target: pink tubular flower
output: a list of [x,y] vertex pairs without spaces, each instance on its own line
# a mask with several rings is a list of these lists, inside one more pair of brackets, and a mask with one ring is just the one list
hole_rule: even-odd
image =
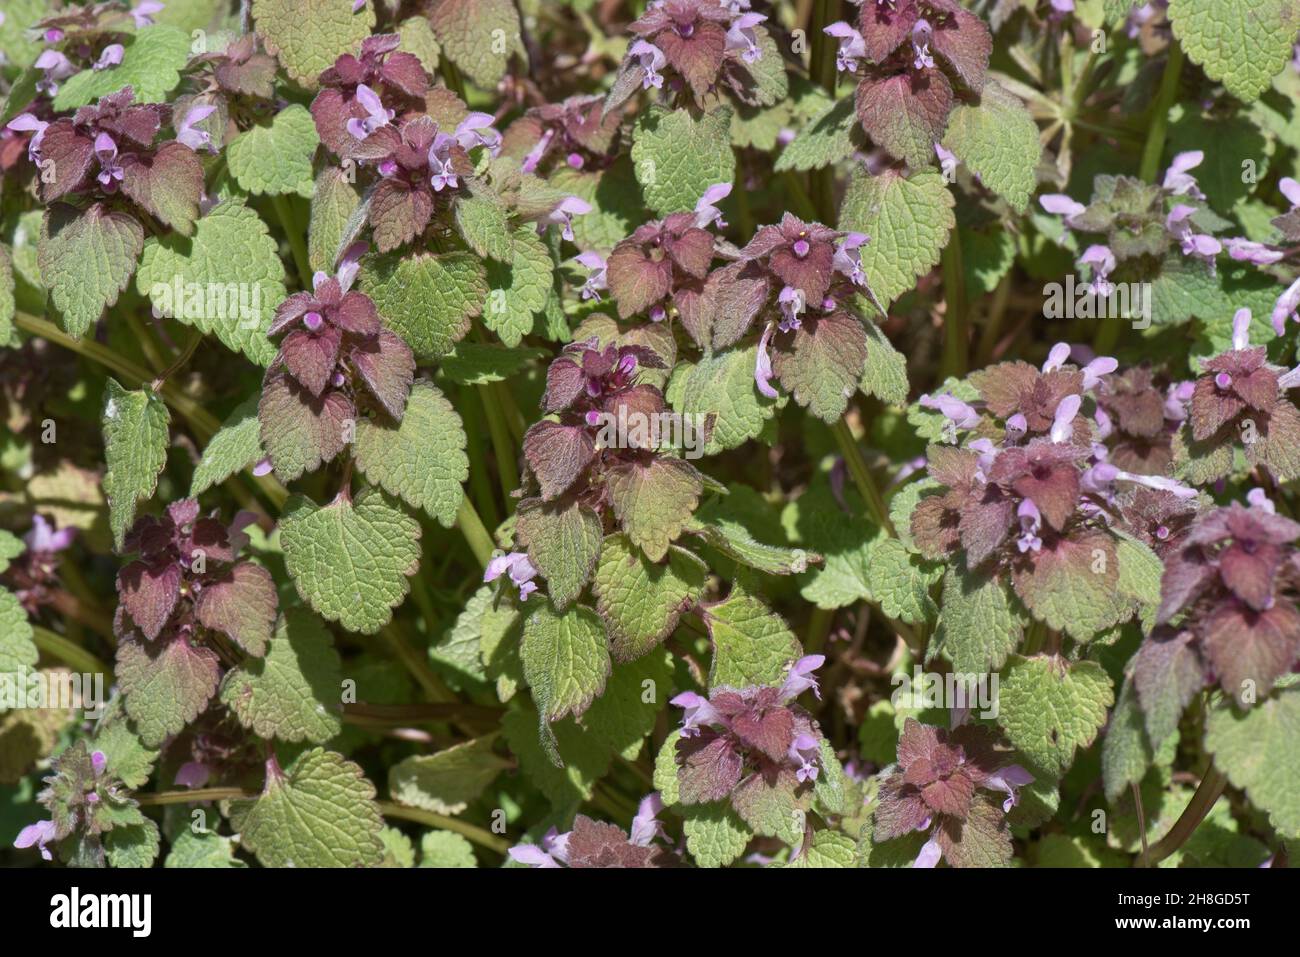
[[834,268],[847,277],[856,285],[866,285],[866,277],[861,265],[860,254],[860,248],[869,242],[870,238],[865,234],[857,232],[850,232],[838,243],[832,262]]
[[1059,444],[1068,441],[1073,433],[1073,423],[1079,411],[1082,401],[1082,396],[1072,394],[1066,396],[1060,401],[1054,414],[1053,424],[1050,431],[1051,442]]
[[118,185],[124,178],[124,171],[117,159],[118,153],[115,141],[106,133],[100,132],[94,142],[94,151],[102,169],[96,178],[104,188],[105,192],[115,192]]
[[1071,347],[1066,341],[1055,344],[1051,349],[1047,358],[1041,367],[1041,373],[1046,374],[1058,370],[1070,359]]
[[1204,158],[1204,153],[1199,150],[1182,152],[1176,155],[1167,170],[1162,185],[1174,195],[1187,195],[1204,201],[1205,197],[1201,191],[1196,180],[1188,171],[1200,165]]
[[1243,307],[1237,310],[1234,316],[1232,326],[1233,331],[1232,342],[1234,351],[1241,351],[1250,347],[1249,331],[1252,317],[1251,309]]
[[1008,796],[1002,805],[1004,813],[1009,813],[1011,808],[1019,804],[1019,788],[1031,784],[1036,778],[1020,765],[1011,765],[997,771],[985,779],[985,786],[1005,792]]
[[922,407],[937,410],[958,428],[965,429],[974,429],[980,422],[979,412],[967,403],[947,393],[934,396],[924,395],[920,398],[919,403]]
[[806,306],[801,289],[786,285],[778,295],[778,304],[783,317],[778,324],[778,329],[784,333],[801,327],[800,313],[805,312]]
[[466,151],[479,146],[485,147],[493,153],[499,148],[501,141],[501,134],[492,126],[495,121],[493,115],[482,112],[471,112],[458,124],[452,136]]
[[573,242],[575,238],[572,228],[572,216],[577,215],[583,215],[591,211],[592,207],[589,203],[576,196],[568,196],[550,213],[539,221],[538,232],[542,233],[548,225],[562,225],[561,236],[568,241]]
[[142,0],[142,2],[133,7],[130,12],[137,29],[141,29],[154,23],[152,16],[162,11],[165,5],[157,0]]
[[722,212],[715,205],[730,195],[732,188],[731,183],[719,183],[708,187],[695,206],[695,225],[699,228],[708,228],[714,225],[721,229],[726,228],[727,224],[723,219]]
[[1017,514],[1020,524],[1021,534],[1017,541],[1017,547],[1022,554],[1031,551],[1038,552],[1042,546],[1042,541],[1039,535],[1041,528],[1041,516],[1038,508],[1030,498],[1023,499],[1017,509]]
[[28,143],[28,157],[34,163],[39,163],[40,159],[39,151],[42,140],[49,123],[41,120],[31,113],[25,112],[15,117],[7,123],[7,128],[16,132],[30,132],[34,134]]
[[1116,371],[1118,367],[1118,362],[1114,357],[1103,356],[1094,359],[1082,368],[1084,390],[1090,390],[1096,387],[1103,377]]
[[77,72],[76,68],[63,53],[47,49],[40,54],[33,65],[37,69],[41,70],[43,75],[36,85],[37,92],[42,92],[51,97],[57,93],[61,82]]
[[818,654],[804,656],[793,663],[781,687],[780,694],[782,701],[788,703],[804,691],[811,689],[819,701],[821,697],[817,679],[811,674],[825,663],[825,656]]
[[568,843],[571,832],[559,833],[557,828],[551,827],[543,837],[540,845],[528,844],[515,845],[508,850],[509,857],[517,862],[540,868],[558,868],[568,862]]
[[681,732],[682,737],[693,737],[699,734],[701,727],[717,726],[726,727],[726,720],[711,704],[707,698],[693,692],[684,692],[670,699],[670,704],[684,709]]
[[216,110],[216,105],[196,103],[191,105],[176,127],[176,140],[195,152],[205,148],[216,150],[212,147],[210,135],[206,131],[194,128],[196,124],[204,120]]
[[178,769],[174,780],[174,784],[190,789],[196,789],[204,787],[210,779],[211,770],[206,764],[196,761],[188,761]]
[[66,527],[55,531],[48,521],[38,513],[33,516],[32,526],[23,539],[29,551],[36,553],[53,553],[65,550],[70,547],[75,537],[76,531],[75,527]]
[[653,791],[639,802],[637,813],[631,824],[628,843],[646,848],[657,838],[666,836],[663,824],[656,820],[656,816],[665,806],[658,791]]
[[575,256],[574,260],[588,270],[589,274],[582,288],[581,295],[584,300],[591,299],[597,302],[601,301],[600,291],[608,288],[606,278],[606,260],[598,252],[588,251]]
[[44,860],[49,861],[53,859],[51,852],[47,849],[47,844],[55,840],[57,835],[57,830],[53,820],[44,820],[28,826],[22,829],[15,840],[14,847],[18,849],[24,849],[30,847],[34,844],[38,846],[40,854]]
[[121,64],[125,50],[123,44],[111,44],[106,46],[92,66],[93,71],[101,71],[115,67]]
[[796,773],[796,778],[800,783],[815,782],[819,774],[819,767],[817,763],[820,755],[820,746],[818,740],[812,735],[805,733],[799,733],[793,740],[788,751],[788,757],[800,765]]
[[866,58],[867,52],[864,39],[860,32],[844,21],[838,21],[823,28],[824,33],[839,40],[840,44],[837,52],[836,67],[839,72],[856,72],[859,60]]
[[1047,194],[1040,197],[1040,204],[1045,211],[1051,214],[1064,216],[1067,226],[1071,218],[1085,212],[1087,207],[1065,194]]
[[1271,317],[1272,326],[1277,335],[1283,335],[1288,318],[1295,317],[1297,310],[1300,306],[1300,279],[1296,279],[1279,297],[1274,307]]
[[664,78],[658,71],[662,69],[667,62],[664,54],[657,46],[644,40],[638,40],[630,46],[628,53],[630,57],[635,57],[644,71],[642,82],[643,89],[662,88],[664,83]]
[[1223,241],[1230,257],[1234,260],[1248,262],[1258,266],[1270,265],[1281,260],[1285,255],[1283,251],[1274,249],[1261,243],[1250,241],[1243,238],[1233,237]]
[[1289,177],[1283,177],[1279,182],[1279,189],[1289,203],[1293,210],[1300,206],[1300,183],[1293,178]]
[[1107,297],[1114,291],[1114,287],[1108,280],[1108,276],[1116,267],[1116,259],[1110,248],[1104,245],[1095,244],[1088,247],[1078,261],[1080,267],[1091,267],[1091,285],[1096,294],[1103,297]]
[[732,51],[740,51],[742,60],[749,65],[761,59],[762,51],[757,42],[757,35],[754,28],[768,18],[764,15],[753,13],[744,13],[737,17],[732,23],[726,35],[726,49]]
[[368,114],[363,118],[350,118],[346,125],[347,132],[356,139],[363,141],[376,131],[388,125],[395,116],[395,111],[385,108],[377,93],[365,84],[358,84],[356,91],[356,100]]
[[447,134],[439,132],[434,138],[428,152],[428,163],[431,173],[431,185],[435,192],[440,192],[444,188],[456,189],[459,185],[458,178],[452,167],[450,155],[450,146],[454,139]]
[[771,399],[776,399],[780,393],[770,384],[773,373],[768,347],[774,326],[768,325],[765,329],[759,341],[754,374],[755,383],[760,394]]
[[1248,492],[1246,497],[1248,502],[1252,508],[1258,508],[1270,514],[1276,514],[1276,506],[1268,496],[1264,489],[1256,487],[1252,489]]
[[917,20],[912,29],[911,38],[914,53],[913,66],[917,71],[933,68],[935,64],[929,49],[929,45],[933,35],[933,30],[929,22],[922,18]]
[[[342,293],[348,293],[359,271],[360,265],[360,259],[369,251],[369,244],[363,241],[359,241],[350,245],[344,252],[337,266],[335,276]],[[313,289],[318,289],[329,277],[326,272],[318,270],[313,276]]]
[[1189,499],[1196,498],[1198,494],[1197,490],[1168,477],[1153,475],[1141,475],[1121,470],[1116,470],[1115,479],[1145,486],[1160,491],[1170,492],[1180,499]]
[[936,839],[930,838],[922,847],[913,863],[913,868],[935,868],[943,856],[941,846]]
[[520,601],[526,601],[529,595],[536,590],[537,586],[533,579],[538,573],[524,552],[511,552],[491,559],[485,571],[483,580],[485,583],[494,581],[502,575],[507,573],[512,583],[518,587]]
[[538,141],[525,157],[521,164],[522,171],[526,173],[534,173],[556,133],[555,128],[547,128],[542,134]]

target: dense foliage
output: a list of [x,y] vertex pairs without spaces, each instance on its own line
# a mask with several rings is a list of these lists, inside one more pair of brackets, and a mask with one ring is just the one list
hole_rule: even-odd
[[0,37],[0,861],[118,867],[371,866],[1180,866],[1285,864],[1300,834],[1300,366],[1294,369],[1300,306],[1300,3],[1290,0],[468,0],[6,0]]

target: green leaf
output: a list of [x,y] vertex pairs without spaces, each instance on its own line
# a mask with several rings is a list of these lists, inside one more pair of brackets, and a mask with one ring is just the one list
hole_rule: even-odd
[[1291,0],[1171,0],[1168,13],[1174,34],[1191,60],[1203,68],[1211,79],[1222,82],[1231,94],[1244,101],[1254,100],[1269,87],[1274,76],[1282,71],[1291,57],[1293,40],[1300,27],[1300,11]]
[[1300,688],[1291,686],[1254,705],[1243,713],[1224,701],[1209,711],[1206,729],[1205,746],[1233,785],[1243,790],[1254,805],[1267,813],[1278,832],[1287,839],[1300,838],[1300,791],[1295,786],[1300,777]]
[[497,734],[489,734],[431,754],[413,755],[392,766],[389,772],[389,791],[396,802],[446,815],[459,814],[486,789],[502,770],[511,766],[511,762],[497,755],[492,749]]
[[421,858],[420,867],[446,868],[476,868],[478,864],[472,846],[468,840],[459,834],[443,830],[433,830],[424,834],[421,840]]
[[525,674],[540,712],[547,722],[555,721],[569,714],[579,715],[587,709],[594,697],[604,690],[611,668],[608,648],[600,620],[592,610],[576,606],[559,615],[547,604],[532,613],[526,622],[520,651]]
[[901,171],[890,168],[873,177],[862,171],[856,172],[850,182],[840,212],[839,229],[867,233],[871,241],[860,248],[860,260],[870,286],[886,307],[915,286],[916,279],[935,266],[955,224],[953,197],[939,172],[928,168],[915,170],[905,176]]
[[479,343],[464,340],[457,343],[450,354],[444,357],[440,365],[440,372],[453,382],[464,385],[477,385],[509,380],[532,362],[546,355],[542,350],[528,347],[511,348],[493,344]]
[[786,866],[793,868],[828,868],[843,869],[857,866],[857,843],[847,835],[837,831],[826,829],[815,833],[812,841],[801,856]]
[[657,456],[646,461],[633,461],[606,470],[606,487],[615,515],[631,541],[642,549],[651,560],[658,561],[667,553],[669,544],[679,536],[690,519],[703,488],[703,482],[699,472],[683,460]]
[[874,395],[889,405],[906,406],[909,388],[906,357],[893,346],[880,327],[871,321],[863,321],[868,340],[866,363],[859,387],[865,395]]
[[429,11],[429,19],[443,53],[476,85],[486,90],[493,90],[504,75],[511,54],[522,50],[520,22],[514,4],[508,0],[439,0]]
[[19,537],[8,531],[0,529],[0,573],[6,571],[12,560],[22,554],[26,549],[26,544]]
[[513,251],[506,250],[504,262],[496,261],[486,263],[488,290],[482,321],[508,346],[517,346],[533,328],[535,315],[543,310],[552,290],[554,264],[546,246],[533,227],[523,226],[514,232]]
[[401,336],[420,359],[433,360],[446,355],[469,330],[472,318],[482,313],[488,289],[483,263],[470,252],[461,252],[438,255],[419,253],[403,257],[391,256],[382,257],[361,275],[362,290],[371,296],[386,325]]
[[144,819],[141,823],[116,827],[104,835],[104,847],[108,862],[114,868],[147,868],[152,866],[158,855],[161,845],[160,833],[156,824],[151,819]]
[[146,746],[131,728],[121,708],[122,699],[118,696],[111,707],[121,716],[106,723],[102,721],[95,733],[93,750],[101,752],[105,755],[107,772],[120,780],[128,788],[134,790],[142,788],[152,774],[159,752]]
[[1065,632],[1078,641],[1084,642],[1124,620],[1131,611],[1132,604],[1119,586],[1119,571],[1114,539],[1103,531],[1078,533],[1036,553],[1032,563],[1013,572],[1012,581],[1016,592],[1034,616],[1056,630]]
[[145,744],[151,747],[158,747],[165,738],[178,733],[204,710],[217,690],[220,674],[220,664],[216,653],[206,646],[193,644],[185,637],[177,637],[147,645],[135,641],[125,641],[118,646],[116,674],[125,697],[125,707]]
[[[20,68],[29,66],[42,52],[43,46],[37,33],[28,33],[36,23],[48,15],[48,8],[44,0],[6,0],[4,23],[0,23],[0,48],[5,51],[8,64]],[[7,122],[9,117],[4,117],[0,123]]]
[[308,256],[311,269],[333,274],[344,237],[348,235],[348,224],[360,205],[361,198],[354,183],[349,180],[349,173],[338,167],[325,167],[317,177],[312,191],[308,235]]
[[1129,678],[1122,687],[1103,742],[1101,766],[1106,797],[1111,803],[1115,803],[1128,792],[1131,786],[1142,781],[1153,761],[1153,750],[1146,729],[1143,713],[1134,690],[1134,682]]
[[[465,242],[480,256],[507,263],[511,262],[514,245],[506,210],[501,200],[489,190],[480,188],[480,190],[458,198],[454,208],[456,224]],[[536,239],[536,229],[531,233]]]
[[801,655],[802,647],[782,617],[769,609],[762,601],[746,592],[737,583],[726,600],[705,609],[704,618],[713,644],[714,654],[709,677],[709,687],[743,687],[753,685],[779,685],[785,678],[787,665]]
[[9,253],[4,247],[0,247],[0,343],[9,343],[13,333],[12,321],[14,317],[16,306],[14,296],[15,286],[12,265]]
[[766,424],[775,414],[778,402],[760,394],[755,386],[754,372],[758,346],[750,345],[703,357],[696,363],[683,362],[676,367],[667,395],[674,409],[684,416],[714,416],[713,433],[701,452],[705,455],[714,455],[726,450],[738,447],[759,436]]
[[37,256],[42,284],[49,289],[63,329],[75,338],[79,338],[94,325],[107,307],[112,306],[129,283],[144,245],[144,229],[134,217],[96,202],[83,212],[62,202],[47,208],[42,224]]
[[236,407],[210,440],[194,470],[189,493],[190,497],[197,497],[207,490],[220,484],[233,475],[255,464],[263,456],[257,412],[258,397],[252,397]]
[[805,599],[828,611],[872,598],[868,582],[872,550],[883,536],[879,530],[863,517],[856,493],[845,491],[850,505],[849,511],[843,510],[834,497],[827,482],[820,480],[799,498],[785,506],[782,520],[792,541],[817,551],[823,558],[822,567],[808,569],[801,577],[800,592]]
[[268,365],[278,351],[266,335],[275,310],[286,295],[284,269],[276,242],[254,209],[228,199],[197,221],[194,236],[187,239],[171,235],[150,238],[145,244],[136,286],[140,293],[149,297],[155,310],[215,336],[230,349],[242,353],[258,365]]
[[1005,587],[998,580],[950,567],[945,574],[940,602],[940,618],[928,659],[941,654],[951,662],[954,672],[983,674],[999,670],[1019,644],[1023,633],[1022,621],[1013,608]]
[[754,834],[725,800],[706,804],[686,806],[681,809],[684,820],[683,826],[687,849],[698,866],[707,868],[724,867],[736,860],[743,853]]
[[516,516],[516,540],[527,548],[530,561],[547,582],[549,597],[556,610],[563,611],[580,595],[590,576],[600,553],[603,534],[600,516],[593,508],[575,501],[547,503],[534,499],[521,505]]
[[986,187],[1003,197],[1016,212],[1023,212],[1036,186],[1036,170],[1042,150],[1037,125],[1021,101],[991,80],[983,87],[978,104],[960,104],[950,115],[944,143],[978,178]]
[[998,698],[999,710],[997,722],[1015,748],[1040,768],[1067,770],[1073,761],[1075,749],[1089,747],[1106,720],[1107,710],[1114,700],[1110,678],[1099,664],[1090,661],[1068,662],[1057,656],[1038,655],[1030,658],[1012,655],[1002,673]]
[[234,840],[211,831],[195,832],[187,828],[175,837],[164,863],[164,868],[242,868],[247,866],[245,862],[234,857]]
[[268,52],[276,56],[288,75],[307,89],[316,89],[320,72],[333,65],[338,56],[358,50],[362,40],[370,35],[375,25],[376,15],[372,5],[367,4],[354,14],[351,0],[253,0],[251,10],[257,32],[262,38]]
[[440,48],[428,19],[422,16],[413,16],[401,22],[396,30],[401,38],[400,49],[417,56],[426,72],[436,75],[440,56]]
[[845,97],[829,104],[810,120],[783,149],[775,164],[775,171],[818,169],[836,163],[852,154],[855,148],[853,132],[857,127],[857,118],[852,97]]
[[708,569],[697,557],[683,549],[671,547],[665,563],[653,563],[623,535],[612,535],[605,540],[593,583],[597,610],[605,624],[614,658],[619,661],[629,661],[640,657],[668,636],[676,626],[683,610],[702,596]]
[[1120,591],[1134,601],[1140,609],[1143,629],[1147,633],[1154,626],[1156,613],[1161,602],[1161,583],[1164,567],[1159,557],[1144,542],[1117,532],[1121,536],[1117,549],[1117,557],[1119,568],[1118,584]]
[[742,565],[773,575],[795,575],[805,573],[809,565],[821,562],[822,556],[802,549],[768,545],[758,541],[743,524],[724,515],[711,512],[706,520],[699,517],[688,526],[687,531],[700,537],[706,544]]
[[908,551],[903,543],[894,538],[884,538],[874,548],[868,570],[868,586],[886,616],[914,624],[934,618],[938,610],[929,594],[930,586],[937,582],[943,573],[943,565],[926,561]]
[[339,713],[342,687],[341,662],[330,633],[314,615],[302,608],[286,608],[281,617],[264,658],[249,658],[226,674],[220,692],[220,699],[234,714],[239,721],[259,738],[324,743],[338,734],[342,726]]
[[594,792],[595,783],[608,772],[612,755],[608,748],[593,735],[568,720],[551,725],[556,747],[563,760],[563,767],[556,765],[549,753],[544,749],[538,733],[539,715],[531,706],[506,713],[502,723],[511,750],[518,758],[520,766],[527,777],[547,798],[553,807],[570,810],[579,802],[589,800]]
[[658,215],[691,210],[708,187],[720,183],[732,183],[735,171],[735,157],[731,148],[729,132],[732,114],[730,107],[720,107],[696,120],[685,110],[671,111],[659,106],[653,106],[638,117],[633,133],[632,160],[648,206]]
[[319,140],[314,121],[307,108],[299,104],[290,104],[274,114],[269,123],[257,123],[238,135],[227,145],[225,156],[230,173],[244,190],[257,195],[274,195],[292,193],[311,198],[314,191],[312,163]]
[[0,673],[12,674],[28,668],[34,668],[40,657],[34,641],[34,634],[24,609],[16,596],[0,586]]
[[234,802],[231,807],[231,823],[240,833],[241,841],[267,867],[352,867],[377,865],[385,853],[379,836],[384,824],[374,800],[375,789],[359,766],[337,754],[317,747],[300,755],[285,771],[269,764],[264,790],[256,800]]
[[605,690],[584,714],[581,723],[593,735],[626,760],[635,760],[639,755],[646,737],[653,731],[665,701],[673,687],[673,660],[668,652],[660,650],[643,656],[634,662],[620,664],[614,667]]
[[681,737],[681,729],[674,729],[667,735],[655,758],[652,782],[654,787],[660,794],[665,806],[673,806],[679,802],[679,787],[676,754],[677,743]]
[[91,104],[100,98],[129,86],[133,89],[136,103],[161,103],[180,82],[180,72],[189,60],[191,41],[186,33],[170,25],[156,24],[119,39],[124,48],[122,61],[115,68],[104,70],[86,69],[61,84],[54,98],[54,107],[59,113]]
[[572,224],[578,248],[608,251],[632,232],[642,220],[644,203],[630,157],[623,155],[606,169],[597,171],[580,171],[564,166],[554,172],[550,180],[554,187],[589,202],[593,207],[591,212],[575,217]]
[[299,495],[289,500],[279,526],[286,567],[300,595],[325,618],[341,622],[346,629],[365,634],[375,633],[392,618],[392,609],[404,599],[409,588],[408,577],[417,571],[420,555],[420,523],[385,502],[380,494],[367,490],[354,503],[342,498],[322,507]]
[[169,439],[169,414],[165,403],[154,393],[144,390],[128,391],[110,377],[107,381],[101,421],[104,435],[106,471],[103,480],[103,487],[110,506],[110,522],[116,547],[120,550],[126,533],[133,523],[138,505],[152,497],[157,487],[158,475],[165,464]]
[[402,421],[399,425],[382,416],[358,419],[353,449],[357,466],[367,479],[416,508],[421,508],[447,528],[453,527],[464,494],[462,484],[469,477],[469,463],[465,452],[467,441],[460,418],[451,404],[437,387],[422,379],[413,384]]

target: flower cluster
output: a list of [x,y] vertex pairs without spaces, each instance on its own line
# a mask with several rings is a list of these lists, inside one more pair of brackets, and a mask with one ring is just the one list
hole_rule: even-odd
[[645,868],[674,867],[680,864],[680,856],[660,843],[664,836],[663,825],[654,818],[664,807],[658,792],[652,792],[640,802],[629,833],[613,824],[595,821],[581,813],[576,816],[572,831],[561,833],[552,826],[538,844],[524,843],[511,848],[508,857],[521,864],[541,868]]

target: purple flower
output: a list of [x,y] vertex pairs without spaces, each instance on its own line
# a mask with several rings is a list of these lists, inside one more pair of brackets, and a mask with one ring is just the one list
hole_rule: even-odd
[[1236,261],[1246,261],[1258,266],[1270,265],[1279,261],[1286,255],[1281,251],[1271,248],[1261,243],[1251,241],[1243,238],[1234,237],[1226,239],[1224,243],[1231,258]]
[[99,161],[101,170],[97,177],[106,192],[114,192],[124,177],[124,170],[117,161],[118,151],[115,141],[106,133],[100,132],[94,142],[94,152]]
[[1058,370],[1070,359],[1071,347],[1066,341],[1055,344],[1051,349],[1047,358],[1041,367],[1041,373],[1046,374]]
[[701,727],[712,726],[726,727],[726,721],[722,716],[710,703],[707,698],[693,692],[684,692],[670,699],[670,704],[683,708],[685,712],[682,722],[681,735],[688,738],[698,735]]
[[665,807],[659,792],[653,791],[640,801],[637,813],[631,824],[629,842],[635,846],[648,847],[657,837],[666,837],[663,824],[656,820],[656,815]]
[[196,103],[191,105],[176,127],[176,140],[195,152],[207,147],[215,152],[209,133],[203,130],[194,128],[196,124],[204,120],[216,110],[215,104]]
[[1174,422],[1183,422],[1187,417],[1187,410],[1186,406],[1194,393],[1195,381],[1189,380],[1183,382],[1171,384],[1168,389],[1164,407],[1164,418]]
[[494,116],[483,112],[471,112],[457,125],[452,138],[468,151],[478,146],[483,146],[494,152],[500,147],[501,135],[493,126]]
[[458,188],[459,184],[457,176],[452,167],[450,155],[450,147],[454,139],[450,135],[440,132],[435,137],[428,151],[428,164],[431,171],[431,185],[435,192],[439,192],[445,187]]
[[130,12],[137,29],[141,29],[154,23],[152,15],[161,12],[164,8],[164,4],[155,0],[142,0],[142,2],[133,7]]
[[522,172],[533,173],[543,157],[556,133],[555,128],[547,128],[542,134],[538,141],[525,157],[521,165]]
[[1300,305],[1300,279],[1296,279],[1279,297],[1272,312],[1271,321],[1276,334],[1280,336],[1284,334],[1286,320],[1295,315]]
[[857,232],[849,232],[837,245],[833,259],[833,267],[847,277],[856,285],[866,285],[866,277],[861,265],[860,256],[860,248],[871,240],[868,235]]
[[174,784],[191,789],[196,789],[204,787],[210,779],[211,770],[208,765],[197,761],[188,761],[178,769],[174,779]]
[[38,845],[41,856],[44,860],[49,861],[53,859],[51,854],[46,845],[57,838],[56,826],[52,820],[38,822],[22,829],[15,840],[14,847],[18,849],[24,849],[30,847],[34,844]]
[[601,301],[600,291],[608,288],[606,278],[606,260],[598,252],[588,251],[580,254],[573,259],[590,272],[582,288],[582,296],[584,300],[591,299],[597,302]]
[[568,196],[550,213],[539,222],[539,233],[544,231],[547,225],[562,225],[561,235],[566,240],[573,242],[575,238],[572,228],[572,216],[585,214],[591,211],[592,207],[589,203],[576,196]]
[[1015,413],[1006,420],[1005,427],[1009,437],[1019,438],[1027,432],[1028,424],[1026,416],[1022,413]]
[[7,128],[16,132],[30,132],[34,134],[28,144],[28,157],[34,163],[39,163],[40,159],[39,154],[40,145],[49,124],[30,113],[24,112],[15,117],[7,123]]
[[512,552],[491,559],[485,571],[483,582],[492,582],[507,572],[512,583],[518,587],[520,601],[526,601],[529,595],[536,590],[537,586],[533,579],[537,574],[537,569],[531,564],[525,552]]
[[758,44],[755,29],[757,25],[767,20],[765,15],[753,13],[744,13],[733,21],[726,35],[726,49],[732,51],[741,51],[741,59],[748,64],[753,64],[761,58],[762,51]]
[[354,14],[359,12],[366,7],[367,0],[354,0],[352,7],[352,11]]
[[919,403],[922,407],[937,410],[957,428],[964,429],[973,429],[979,424],[980,418],[978,411],[967,403],[947,393],[934,396],[924,395],[920,398]]
[[1094,359],[1082,368],[1084,390],[1090,390],[1096,387],[1103,377],[1117,371],[1118,363],[1116,358],[1104,356]]
[[1197,212],[1196,208],[1185,204],[1178,204],[1169,213],[1166,220],[1166,226],[1169,232],[1181,241],[1182,254],[1212,260],[1222,249],[1222,244],[1211,235],[1195,233],[1189,218]]
[[366,117],[348,119],[346,126],[347,132],[358,140],[364,140],[377,130],[388,125],[395,115],[395,111],[385,108],[377,93],[365,84],[359,84],[356,90],[356,100],[367,113]]
[[[337,265],[335,278],[339,285],[341,293],[348,293],[359,271],[360,265],[360,259],[369,251],[369,244],[363,241],[359,241],[351,244],[344,252]],[[319,270],[313,274],[313,290],[318,289],[329,277],[326,272]]]
[[100,56],[91,67],[95,71],[106,70],[121,64],[124,54],[124,46],[120,44],[110,44],[102,51]]
[[93,771],[97,776],[102,774],[106,767],[107,761],[107,757],[103,751],[97,750],[91,753],[91,762]]
[[780,393],[770,384],[773,373],[768,347],[768,345],[775,326],[769,324],[765,329],[759,341],[754,374],[755,383],[760,394],[771,399],[776,399]]
[[1018,789],[1032,783],[1036,778],[1020,765],[1012,765],[1001,769],[986,778],[985,785],[991,788],[1004,791],[1008,796],[1003,805],[1003,813],[1009,813],[1011,808],[1019,804],[1019,796]]
[[778,329],[784,333],[801,327],[800,313],[804,311],[806,306],[802,291],[792,286],[786,285],[778,295],[778,304],[783,317],[778,324]]
[[1300,183],[1290,177],[1283,177],[1279,182],[1279,188],[1293,210],[1300,206]]
[[1205,197],[1200,190],[1196,180],[1188,171],[1200,165],[1204,157],[1203,151],[1195,150],[1177,154],[1166,172],[1162,186],[1174,195],[1187,195],[1204,201]]
[[47,49],[41,53],[34,63],[34,67],[43,71],[43,78],[36,83],[37,90],[53,97],[58,91],[60,82],[77,72],[75,67],[63,53]]
[[1083,400],[1080,395],[1067,395],[1060,401],[1054,414],[1053,424],[1050,431],[1050,438],[1053,443],[1062,443],[1068,440],[1073,432],[1073,423]]
[[1246,498],[1252,508],[1258,508],[1270,514],[1276,514],[1276,509],[1275,505],[1267,495],[1264,489],[1260,488],[1253,488],[1247,494]]
[[839,40],[840,44],[837,53],[836,62],[837,72],[856,72],[859,60],[866,58],[867,52],[864,39],[860,33],[845,21],[837,21],[824,28],[823,32]]
[[571,832],[559,833],[556,827],[551,827],[543,837],[540,845],[526,844],[515,845],[507,851],[511,859],[527,865],[543,868],[559,868],[568,861],[568,842]]
[[1168,477],[1155,475],[1144,475],[1132,473],[1122,470],[1116,470],[1115,479],[1142,485],[1160,491],[1170,492],[1180,499],[1191,499],[1199,496],[1197,490]]
[[662,88],[664,81],[663,76],[658,72],[666,63],[666,59],[662,51],[656,46],[644,40],[638,40],[629,47],[628,55],[637,59],[640,65],[645,72],[642,82],[643,89],[656,88]]
[[1065,194],[1047,194],[1040,197],[1040,204],[1045,211],[1054,215],[1060,215],[1064,217],[1068,226],[1070,219],[1085,212],[1087,207]]
[[930,838],[922,847],[913,864],[913,868],[935,868],[943,856],[941,847],[936,839]]
[[1107,297],[1114,291],[1114,287],[1108,280],[1108,276],[1116,267],[1116,259],[1110,248],[1104,245],[1095,244],[1088,247],[1078,261],[1080,267],[1086,266],[1091,267],[1091,285],[1096,294],[1103,297]]
[[820,755],[820,748],[818,740],[813,736],[807,733],[800,733],[794,738],[788,751],[789,758],[800,765],[796,773],[797,780],[802,783],[809,782],[815,782],[819,773],[819,767],[817,763]]
[[1026,498],[1020,502],[1017,512],[1021,530],[1021,534],[1017,541],[1017,547],[1022,554],[1031,551],[1038,552],[1042,546],[1042,541],[1039,535],[1041,528],[1041,515],[1038,508],[1031,499]]
[[912,29],[911,38],[914,55],[913,66],[917,71],[934,67],[934,61],[929,51],[929,44],[933,34],[932,27],[926,19],[922,18],[917,20]]
[[727,224],[723,219],[722,212],[715,205],[731,193],[733,186],[729,183],[718,183],[708,188],[697,202],[694,210],[695,214],[695,225],[699,228],[708,228],[715,224],[720,228],[726,228]]
[[38,513],[33,516],[32,528],[23,538],[30,552],[46,554],[65,550],[70,547],[75,537],[76,529],[72,527],[66,527],[56,531],[44,517]]
[[793,663],[780,689],[780,695],[783,701],[787,703],[791,701],[805,690],[811,689],[819,701],[821,697],[818,682],[812,673],[824,664],[825,656],[818,654],[804,656]]
[[1232,342],[1234,351],[1241,351],[1249,348],[1250,342],[1249,332],[1252,316],[1251,310],[1244,307],[1237,310],[1234,316],[1232,326],[1233,331]]

